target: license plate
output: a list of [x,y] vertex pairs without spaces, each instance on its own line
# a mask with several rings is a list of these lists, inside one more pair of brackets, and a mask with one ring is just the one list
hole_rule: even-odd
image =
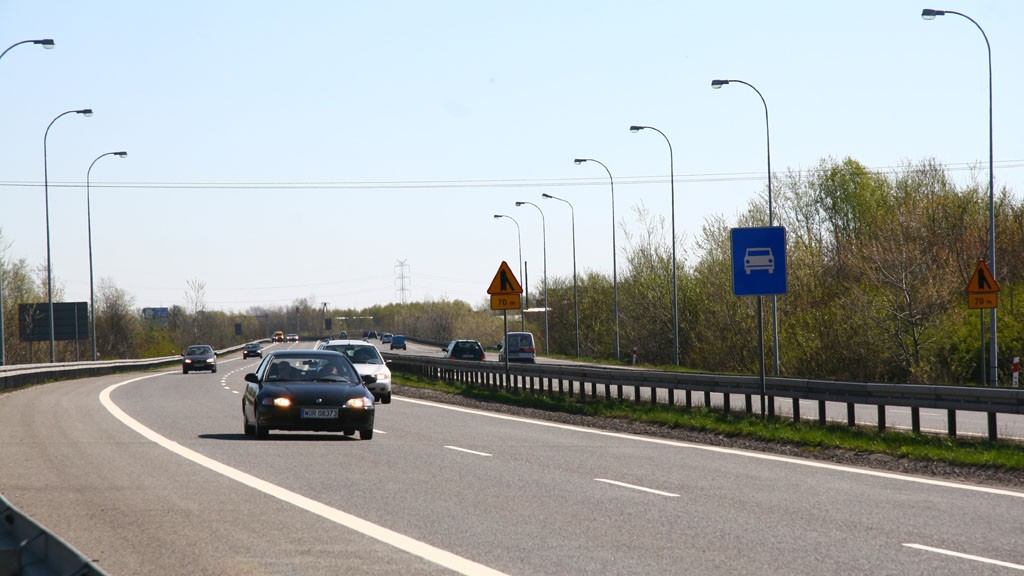
[[330,419],[338,417],[338,408],[303,408],[301,412],[301,418],[320,419]]

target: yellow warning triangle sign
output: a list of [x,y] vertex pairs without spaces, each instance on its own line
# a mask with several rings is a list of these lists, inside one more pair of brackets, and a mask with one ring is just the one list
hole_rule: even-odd
[[967,294],[977,294],[998,293],[1000,288],[984,260],[979,260],[978,265],[966,288]]
[[487,293],[491,295],[510,295],[523,293],[522,287],[510,268],[506,261],[502,261],[500,266],[489,287]]

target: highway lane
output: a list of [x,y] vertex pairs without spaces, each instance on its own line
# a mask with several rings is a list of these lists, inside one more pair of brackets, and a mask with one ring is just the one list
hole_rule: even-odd
[[[490,569],[510,574],[683,573],[787,573],[1000,574],[1007,568],[903,545],[916,544],[1013,564],[1024,564],[1018,544],[1024,508],[1024,493],[979,490],[772,457],[505,418],[395,397],[394,403],[379,408],[375,440],[363,441],[325,434],[275,434],[265,443],[242,437],[239,395],[243,375],[257,360],[222,359],[218,375],[167,373],[123,384],[108,393],[111,401],[133,419],[185,450],[475,564],[471,574]],[[0,462],[19,464],[0,467],[0,492],[114,574],[326,574],[342,568],[373,574],[450,574],[435,561],[385,543],[158,446],[113,417],[100,403],[100,392],[133,377],[122,375],[40,386],[0,397],[0,420],[8,431],[0,442]]]

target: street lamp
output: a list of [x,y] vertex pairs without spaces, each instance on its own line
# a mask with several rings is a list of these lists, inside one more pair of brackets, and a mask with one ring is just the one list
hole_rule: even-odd
[[[770,135],[768,109],[765,99],[758,89],[751,84],[742,80],[724,80],[716,79],[711,82],[712,88],[719,89],[724,85],[735,83],[746,85],[755,91],[762,101],[765,112],[768,186],[768,204],[769,226],[774,226],[773,213],[773,203],[772,180],[770,148]],[[777,295],[772,294],[772,317],[773,351],[774,366],[776,376],[780,375],[777,311]]]
[[634,133],[644,129],[650,129],[655,131],[662,135],[669,147],[670,159],[671,216],[672,252],[672,285],[673,319],[674,355],[676,365],[680,364],[679,328],[678,309],[677,282],[676,247],[675,208],[674,177],[674,163],[672,147],[671,143],[666,135],[659,129],[649,126],[632,125],[629,130]]
[[577,283],[576,250],[575,237],[574,209],[572,204],[566,200],[551,195],[543,192],[542,197],[549,199],[555,199],[565,203],[570,207],[572,228],[573,268],[573,294],[575,317],[576,347],[576,356],[580,357],[581,353],[580,346],[579,313]]
[[544,214],[541,208],[532,202],[524,201],[518,201],[514,203],[518,207],[524,205],[530,205],[534,207],[540,212],[542,220],[542,234],[543,256],[543,265],[544,305],[544,315],[545,335],[544,339],[545,349],[545,355],[549,354],[549,346],[548,342],[549,338],[548,321],[548,296],[547,273],[546,242],[546,226]]
[[9,51],[13,48],[19,45],[24,44],[30,43],[40,45],[45,49],[52,49],[55,45],[53,39],[42,39],[38,40],[27,40],[18,42],[12,45],[5,49],[3,53],[0,53],[0,59]]
[[614,181],[611,172],[605,164],[595,159],[585,158],[578,158],[573,161],[577,165],[587,162],[594,162],[602,166],[607,173],[610,181],[611,193],[612,236],[613,256],[613,302],[615,333],[615,354],[617,359],[621,360],[620,343],[619,318],[617,276],[617,259],[616,236],[615,214]]
[[101,158],[112,155],[125,158],[128,152],[122,151],[110,152],[102,154],[93,160],[87,171],[87,218],[88,240],[89,267],[90,289],[90,307],[92,338],[92,358],[95,362],[98,358],[97,353],[96,320],[94,294],[93,269],[93,259],[91,225],[91,210],[90,189],[91,171],[96,162]]
[[[2,266],[0,266],[0,366],[5,365],[4,325],[3,318],[3,295]],[[28,40],[15,43],[0,53],[0,60],[9,51],[16,46],[23,44],[30,43],[41,45],[46,49],[52,49],[54,46],[54,41],[51,39],[43,39],[41,40]]]
[[[512,221],[516,226],[519,251],[519,270],[520,278],[523,278],[522,261],[521,232],[518,222],[511,216],[500,214],[495,214],[494,219],[506,218]],[[521,330],[525,331],[525,316],[523,312],[523,301],[521,298],[520,301]]]
[[46,260],[47,270],[47,281],[49,324],[50,350],[50,363],[55,362],[54,316],[53,311],[52,282],[49,206],[48,183],[47,150],[47,143],[48,133],[53,124],[60,118],[68,114],[80,114],[88,117],[93,114],[92,109],[67,110],[55,117],[50,123],[44,133],[44,189],[45,203],[47,256]]
[[[991,48],[987,35],[982,28],[974,19],[960,12],[945,10],[923,9],[921,15],[924,20],[932,20],[936,17],[951,14],[960,16],[968,20],[975,25],[982,34],[986,45],[988,57],[989,147],[989,263],[992,275],[996,278],[996,246],[994,208],[994,176],[993,123],[992,68]],[[997,321],[996,308],[990,308],[990,365],[989,384],[998,385],[998,366]],[[984,361],[981,368],[984,370]]]

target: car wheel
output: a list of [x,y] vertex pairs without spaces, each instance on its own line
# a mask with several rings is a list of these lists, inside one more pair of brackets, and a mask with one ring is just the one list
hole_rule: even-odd
[[254,426],[249,423],[245,414],[245,408],[243,403],[243,427],[244,435],[249,436],[254,436],[256,432]]
[[216,373],[217,372],[217,368],[215,365],[212,369],[212,373]]
[[188,368],[184,367],[182,369],[182,373],[184,374],[188,374],[189,372]]
[[264,440],[269,437],[269,430],[265,427],[260,425],[258,411],[255,411],[255,418],[256,420],[253,426],[254,430],[254,434],[257,439]]
[[360,440],[368,440],[372,439],[373,435],[373,428],[370,429],[360,430]]
[[351,436],[355,434],[355,430],[344,430],[343,433],[346,436]]
[[386,404],[390,404],[391,402],[391,394],[390,392],[382,396],[381,401],[381,403]]

